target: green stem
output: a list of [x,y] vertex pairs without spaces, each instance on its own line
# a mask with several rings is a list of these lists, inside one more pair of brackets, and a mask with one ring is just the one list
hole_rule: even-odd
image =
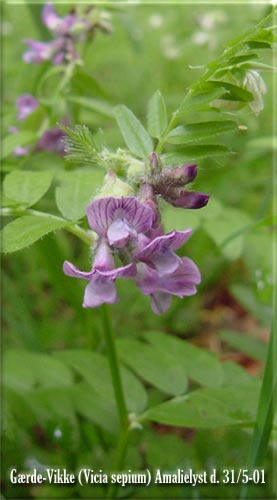
[[[111,325],[108,307],[105,303],[101,308],[104,334],[107,349],[107,353],[109,362],[114,392],[118,411],[121,429],[117,447],[114,458],[112,470],[119,471],[122,469],[127,449],[130,431],[128,415],[125,399],[117,354],[116,350],[115,341]],[[116,497],[116,493],[117,485],[111,483],[108,489],[106,498],[113,499]]]
[[102,315],[103,327],[107,351],[111,374],[113,387],[118,411],[120,422],[122,432],[128,428],[128,415],[127,408],[124,395],[118,360],[113,332],[111,326],[108,307],[105,303],[101,308]]
[[[273,317],[273,322],[267,358],[259,400],[256,421],[248,455],[247,465],[248,471],[259,466],[263,463],[267,450],[273,423],[274,411],[276,403],[277,374],[275,365],[277,354],[277,344],[275,336],[275,323]],[[250,497],[251,489],[251,483],[243,485],[240,498],[243,500]]]
[[[127,449],[129,438],[130,433],[130,429],[126,428],[126,429],[122,430],[119,439],[117,449],[115,453],[114,461],[112,471],[118,471],[122,470]],[[112,484],[111,482],[110,484],[107,493],[106,498],[109,499],[115,499],[116,497],[116,493],[117,487],[116,483]]]
[[50,218],[61,221],[66,223],[65,228],[67,231],[76,236],[87,244],[91,246],[94,240],[93,236],[88,233],[77,224],[71,223],[60,217],[47,213],[31,209],[23,208],[2,208],[0,211],[0,215],[5,216],[16,216],[14,217],[29,215],[34,215],[40,217],[46,218]]
[[175,126],[178,120],[178,108],[177,111],[173,113],[172,117],[165,132],[163,136],[160,140],[156,148],[156,152],[159,154],[162,153],[162,152],[167,141],[167,137],[170,132]]

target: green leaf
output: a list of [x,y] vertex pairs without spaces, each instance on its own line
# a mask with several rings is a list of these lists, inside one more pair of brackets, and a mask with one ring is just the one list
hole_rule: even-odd
[[67,366],[62,363],[57,359],[50,355],[24,350],[10,349],[5,352],[4,359],[3,372],[5,383],[13,388],[19,390],[24,389],[29,389],[37,384],[46,387],[62,387],[71,386],[73,378],[71,373]]
[[[96,393],[100,396],[104,394],[106,399],[114,404],[115,402],[113,389],[110,371],[107,359],[103,356],[94,352],[88,352],[84,350],[68,350],[56,354],[59,359],[73,367],[93,388]],[[123,367],[121,371],[124,392],[128,409],[133,412],[140,412],[145,408],[147,400],[147,395],[142,385],[134,375],[130,371]]]
[[204,386],[212,387],[216,387],[221,385],[223,381],[223,373],[221,363],[217,360],[213,354],[208,351],[199,348],[185,341],[169,335],[159,332],[146,332],[143,337],[154,346],[160,352],[162,347],[162,351],[167,353],[175,359],[175,364],[184,367],[189,378]]
[[167,114],[166,105],[163,97],[160,91],[157,91],[152,97],[149,102],[148,106],[147,121],[147,128],[149,133],[152,137],[159,138],[161,137],[167,126]]
[[242,284],[235,284],[231,286],[231,292],[240,304],[263,324],[269,326],[271,322],[272,314],[272,310],[271,305],[261,303],[261,302],[255,294],[254,291],[247,286]]
[[101,99],[94,98],[88,97],[82,97],[70,95],[66,97],[68,101],[77,104],[81,105],[80,106],[97,113],[105,117],[109,118],[113,117],[113,106],[112,106],[107,102]]
[[172,130],[167,137],[167,142],[174,144],[181,144],[191,142],[198,141],[211,136],[215,136],[227,132],[231,130],[236,130],[237,126],[236,122],[230,120],[226,121],[214,121],[198,123],[188,124],[184,126],[180,126]]
[[29,351],[23,350],[10,349],[5,352],[3,359],[3,363],[2,367],[3,381],[4,384],[19,392],[23,391],[28,390],[35,385],[36,379],[36,374],[33,369],[31,361],[32,356]]
[[239,365],[233,362],[227,361],[222,362],[222,366],[224,374],[224,379],[223,386],[227,385],[231,386],[238,385],[243,385],[248,384],[252,382],[253,378],[248,372]]
[[104,430],[110,433],[117,434],[119,429],[119,423],[117,411],[114,401],[109,400],[104,393],[100,394],[92,389],[91,383],[81,382],[76,384],[73,390],[73,403],[77,412],[84,417],[89,419]]
[[207,106],[213,101],[221,96],[224,92],[224,88],[212,88],[208,91],[196,93],[189,92],[182,102],[178,109],[176,114],[178,118],[182,118],[185,114],[193,112]]
[[88,98],[94,97],[107,98],[107,93],[97,81],[92,76],[80,69],[76,69],[71,80],[71,87],[74,94],[82,96],[86,96]]
[[18,146],[22,146],[22,147],[30,144],[34,142],[38,138],[36,133],[28,131],[22,131],[20,132],[8,135],[3,139],[2,148],[2,157],[3,159],[13,153],[14,149]]
[[[214,218],[205,220],[203,224],[203,228],[212,239],[221,249],[226,258],[233,260],[237,259],[241,254],[243,250],[244,237],[244,233],[240,234],[240,230],[250,224],[251,220],[248,215],[241,211],[233,208],[224,208],[220,214]],[[230,235],[239,233],[237,237],[231,239]],[[226,241],[230,238],[229,242]]]
[[209,80],[208,84],[213,86],[211,87],[218,87],[219,89],[223,87],[225,88],[227,92],[223,94],[219,99],[230,100],[246,102],[249,102],[253,100],[253,96],[252,93],[245,89],[231,83],[222,81],[215,81]]
[[5,177],[3,185],[3,192],[4,196],[13,201],[15,201],[24,206],[31,206],[41,199],[43,195],[47,192],[51,184],[53,176],[53,171],[47,171],[36,172],[30,171],[13,171]]
[[189,145],[170,153],[164,154],[164,160],[167,165],[180,164],[189,160],[199,159],[202,158],[214,156],[223,156],[231,153],[230,149],[224,145],[220,144],[202,144],[198,145]]
[[172,354],[165,349],[143,343],[135,340],[123,339],[117,340],[117,347],[119,355],[122,361],[127,364],[129,368],[135,371],[135,373],[154,386],[165,393],[177,396],[186,392],[187,386],[187,380],[185,364],[178,364]]
[[152,141],[150,137],[141,123],[133,113],[124,105],[120,105],[115,107],[114,114],[117,122],[121,132],[126,144],[129,148],[131,152],[141,158],[147,157],[153,150],[153,146]]
[[233,425],[247,425],[254,424],[259,392],[259,386],[254,380],[253,383],[242,386],[215,388],[206,388],[197,390],[186,395],[161,404],[148,410],[144,415],[145,419],[169,425],[202,428],[212,428]]
[[246,354],[250,357],[258,360],[264,362],[266,358],[268,348],[265,342],[260,341],[252,336],[244,334],[245,333],[226,330],[222,330],[219,334],[222,340],[228,343],[229,345],[237,350]]
[[43,125],[44,120],[45,122],[46,116],[46,112],[44,106],[40,106],[37,108],[27,116],[24,120],[20,125],[20,129],[23,131],[29,131],[35,133],[32,131],[39,131]]
[[58,208],[64,217],[75,222],[86,215],[85,208],[92,199],[103,180],[104,174],[102,170],[91,169],[91,170],[78,169],[68,173],[69,172],[64,173],[61,184],[56,190],[55,197]]
[[28,215],[19,218],[6,225],[2,231],[2,251],[5,253],[13,252],[25,248],[38,240],[47,234],[63,227],[68,223],[65,221],[56,219],[49,215],[49,217],[41,217],[33,215]]

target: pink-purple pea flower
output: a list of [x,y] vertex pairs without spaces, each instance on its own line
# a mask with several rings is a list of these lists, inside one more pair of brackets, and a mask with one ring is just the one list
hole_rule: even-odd
[[[49,129],[44,132],[39,140],[36,145],[35,150],[38,151],[42,151],[42,150],[56,153],[62,155],[64,154],[64,145],[63,140],[66,134],[60,129],[56,127],[55,128]],[[23,94],[17,98],[16,102],[17,116],[17,120],[23,122],[38,108],[39,104],[38,100],[30,94]],[[27,146],[23,147],[19,145],[14,149],[14,156],[24,156],[28,154],[30,148]],[[9,128],[10,133],[15,134],[19,132],[18,128],[13,126]]]
[[136,273],[135,265],[131,263],[127,265],[118,268],[114,268],[114,260],[112,256],[112,251],[105,238],[101,238],[98,243],[93,266],[90,272],[82,272],[69,262],[65,261],[63,266],[63,270],[66,275],[73,277],[86,279],[90,281],[85,290],[83,303],[83,307],[88,308],[92,308],[97,307],[104,303],[115,303],[118,299],[117,293],[114,282],[118,278],[126,277],[127,278],[134,277]]
[[[191,230],[181,231],[173,231],[167,234],[162,234],[161,226],[157,225],[157,214],[154,208],[143,203],[135,197],[108,197],[94,200],[87,208],[87,214],[90,227],[98,234],[98,241],[92,270],[87,273],[81,272],[72,264],[66,261],[63,267],[64,273],[70,276],[88,279],[89,283],[85,291],[83,307],[96,307],[104,303],[114,303],[118,299],[114,283],[116,279],[123,277],[132,279],[143,294],[151,296],[151,303],[152,309],[156,314],[160,314],[167,310],[171,302],[172,294],[181,297],[196,294],[196,285],[200,283],[200,274],[198,268],[189,258],[179,256],[174,252],[187,241],[191,234]],[[115,268],[114,264],[113,253],[124,261],[124,266]]]
[[[23,55],[23,59],[26,63],[39,64],[49,60],[55,65],[74,60],[79,58],[79,56],[75,49],[75,44],[91,27],[83,19],[79,19],[75,13],[71,13],[63,17],[58,16],[52,3],[46,3],[43,8],[42,13],[42,22],[49,30],[54,39],[47,42],[26,38],[22,41],[28,46],[28,50]],[[74,31],[75,25],[78,25],[78,36]]]

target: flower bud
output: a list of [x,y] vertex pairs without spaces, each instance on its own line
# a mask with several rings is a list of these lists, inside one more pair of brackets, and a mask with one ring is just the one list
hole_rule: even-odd
[[96,197],[97,198],[102,198],[111,196],[116,197],[129,196],[134,194],[132,187],[128,184],[119,179],[113,171],[109,171],[106,175],[104,180],[104,184],[100,191]]
[[193,181],[197,175],[197,164],[191,164],[189,165],[183,165],[179,167],[173,168],[167,168],[163,170],[162,174],[163,180],[171,185],[171,186],[180,187]]
[[194,209],[201,208],[207,204],[210,196],[204,193],[193,192],[187,191],[181,188],[173,187],[169,187],[161,192],[162,197],[169,203],[174,207]]

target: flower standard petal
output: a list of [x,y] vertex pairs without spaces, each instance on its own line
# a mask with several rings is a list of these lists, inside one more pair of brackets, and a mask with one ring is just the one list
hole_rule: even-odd
[[129,224],[130,227],[138,233],[148,231],[152,226],[154,218],[154,213],[152,209],[144,205],[135,198],[133,197],[123,197],[119,198],[111,197],[95,199],[87,208],[87,214],[90,227],[98,234],[101,236],[106,236],[109,228],[114,221],[119,220]]
[[52,3],[49,2],[44,5],[42,12],[42,19],[43,23],[49,30],[54,31],[55,31],[61,22],[61,19],[57,14]]

